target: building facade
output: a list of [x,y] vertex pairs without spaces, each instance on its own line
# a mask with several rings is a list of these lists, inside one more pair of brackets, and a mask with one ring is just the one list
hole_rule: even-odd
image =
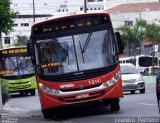
[[[26,36],[29,40],[30,34],[31,26],[35,23],[46,20],[48,19],[66,15],[74,14],[79,13],[84,13],[84,0],[29,0],[25,1],[19,0],[12,0],[11,9],[18,12],[18,14],[14,21],[14,31],[7,35],[2,34],[2,43],[3,47],[6,47],[14,45],[17,41],[17,36]],[[94,12],[107,10],[114,7],[119,5],[128,3],[145,2],[157,2],[160,0],[86,0],[87,2],[87,12]],[[131,16],[131,14],[123,13],[120,14],[120,12],[114,13],[112,15],[114,22],[113,24],[115,28],[120,24],[124,23],[125,20],[129,21],[130,20],[134,20],[139,17],[145,16],[148,20],[152,14],[153,16],[154,12],[149,11],[149,13],[146,9],[146,12],[142,13],[138,12],[138,11],[132,14],[135,15],[135,13],[137,13],[136,17]],[[157,18],[157,23],[159,20],[157,16]]]

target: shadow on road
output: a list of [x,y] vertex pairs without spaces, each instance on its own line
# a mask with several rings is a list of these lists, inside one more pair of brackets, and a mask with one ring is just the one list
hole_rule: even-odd
[[11,93],[10,96],[10,98],[18,98],[32,96],[29,94],[24,94],[22,95],[18,93]]
[[56,118],[54,117],[51,119],[50,120],[62,121],[76,118],[87,117],[91,116],[104,115],[111,114],[120,113],[120,111],[116,112],[111,111],[109,106],[105,106],[92,104],[83,104],[79,105],[71,106],[60,108],[56,113],[58,114]]

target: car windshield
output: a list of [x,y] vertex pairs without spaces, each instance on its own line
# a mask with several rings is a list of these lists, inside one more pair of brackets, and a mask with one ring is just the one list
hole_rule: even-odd
[[121,65],[121,73],[124,74],[138,74],[138,72],[135,66],[123,65]]
[[75,72],[94,69],[106,67],[118,62],[116,52],[116,48],[113,39],[113,35],[111,30],[104,30],[100,31],[92,32],[81,34],[73,35],[56,38],[48,39],[44,40],[40,40],[36,42],[36,50],[38,57],[38,61],[37,65],[41,74],[48,75],[62,74],[65,73]]
[[19,75],[23,75],[30,74],[34,73],[34,68],[30,57],[22,56],[18,56],[14,57],[6,57],[1,60],[0,65],[1,63],[0,67],[1,65],[0,70],[0,74],[4,76],[8,76]]

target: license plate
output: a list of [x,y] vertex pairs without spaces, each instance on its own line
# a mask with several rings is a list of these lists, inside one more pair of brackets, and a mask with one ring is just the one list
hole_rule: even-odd
[[80,99],[89,97],[89,94],[79,94],[81,95],[78,95],[77,94],[76,99]]

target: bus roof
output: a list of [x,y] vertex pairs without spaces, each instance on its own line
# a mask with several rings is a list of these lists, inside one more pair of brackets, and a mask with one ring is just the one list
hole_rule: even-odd
[[63,31],[76,29],[77,30],[87,27],[90,28],[95,28],[97,26],[106,24],[108,28],[112,28],[112,24],[111,22],[110,15],[108,13],[102,12],[100,13],[96,13],[78,14],[68,16],[64,16],[40,22],[33,25],[31,29],[31,39],[34,36],[41,34],[45,34],[54,32],[58,32]]
[[32,29],[33,28],[37,25],[38,25],[48,22],[55,20],[66,19],[67,18],[74,17],[78,16],[76,17],[80,16],[93,15],[97,14],[98,15],[109,15],[109,12],[96,12],[92,13],[88,13],[76,14],[75,14],[63,16],[58,17],[46,20],[39,22],[36,23],[32,25]]

